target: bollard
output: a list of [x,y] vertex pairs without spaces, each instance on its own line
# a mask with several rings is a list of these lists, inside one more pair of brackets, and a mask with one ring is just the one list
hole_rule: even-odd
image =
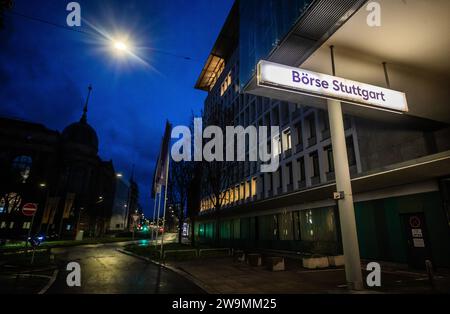
[[433,290],[435,289],[434,276],[433,266],[431,260],[427,260],[429,259],[425,260],[425,264],[428,277],[430,284]]

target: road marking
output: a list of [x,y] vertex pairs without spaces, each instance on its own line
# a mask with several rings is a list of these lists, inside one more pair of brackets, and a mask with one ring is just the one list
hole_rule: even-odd
[[41,289],[38,293],[39,294],[45,294],[50,287],[52,286],[55,281],[57,277],[58,271],[59,273],[58,269],[55,269],[52,276],[46,286]]

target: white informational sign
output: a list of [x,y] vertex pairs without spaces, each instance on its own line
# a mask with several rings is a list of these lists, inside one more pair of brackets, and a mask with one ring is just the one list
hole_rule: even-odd
[[414,237],[413,242],[414,247],[421,247],[421,248],[425,247],[425,243],[423,238],[415,238]]
[[266,61],[260,61],[257,68],[257,82],[258,86],[267,87],[310,95],[324,98],[333,99],[364,106],[399,112],[407,112],[408,109],[406,97],[404,93],[384,88],[333,76],[279,64]]
[[422,233],[422,229],[411,229],[412,231],[412,236],[415,238],[421,238],[423,237]]

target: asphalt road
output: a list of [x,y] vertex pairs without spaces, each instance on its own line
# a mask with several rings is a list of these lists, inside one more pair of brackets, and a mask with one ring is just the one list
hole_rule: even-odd
[[[46,293],[51,294],[94,294],[98,293],[105,294],[200,294],[205,292],[188,280],[181,276],[171,271],[159,266],[131,256],[119,252],[116,250],[124,245],[120,243],[111,244],[90,245],[67,248],[53,249],[52,251],[55,255],[55,260],[59,268],[59,272],[55,281]],[[81,268],[81,287],[69,287],[66,282],[66,278],[69,273],[66,269],[68,262],[76,262],[80,264]]]

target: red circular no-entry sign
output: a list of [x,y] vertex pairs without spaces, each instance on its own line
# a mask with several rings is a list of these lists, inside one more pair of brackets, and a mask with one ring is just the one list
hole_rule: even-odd
[[33,203],[27,203],[23,206],[22,211],[22,213],[26,216],[32,216],[36,213],[37,209],[37,204]]

